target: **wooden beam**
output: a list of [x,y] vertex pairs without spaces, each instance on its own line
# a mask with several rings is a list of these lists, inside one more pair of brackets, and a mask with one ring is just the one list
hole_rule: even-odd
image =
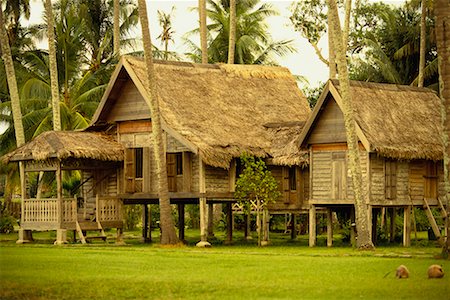
[[309,211],[309,247],[312,247],[316,246],[316,209],[315,205],[311,205]]
[[410,247],[411,245],[411,237],[410,239],[411,233],[411,213],[412,207],[410,206],[405,206],[404,209],[404,213],[403,232],[403,246],[406,247]]
[[227,244],[231,244],[232,243],[233,229],[233,215],[232,204],[233,203],[229,202],[227,203],[226,204],[226,211],[227,233],[227,237],[226,242]]
[[433,215],[429,205],[427,201],[428,200],[424,198],[425,210],[427,216],[434,233],[440,244],[443,245],[444,242],[442,238],[440,230]]
[[183,204],[178,204],[178,221],[179,239],[180,241],[184,241],[185,239],[185,205]]
[[327,211],[327,247],[331,247],[333,243],[333,234],[332,217],[332,212],[331,208],[328,208]]

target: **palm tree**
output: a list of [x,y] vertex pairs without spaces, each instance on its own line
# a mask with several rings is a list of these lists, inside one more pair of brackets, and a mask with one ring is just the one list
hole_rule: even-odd
[[4,63],[9,90],[15,132],[16,142],[17,147],[18,147],[25,143],[25,138],[22,120],[22,113],[21,111],[19,94],[14,66],[10,48],[9,41],[4,22],[3,17],[3,12],[0,7],[0,34],[2,57]]
[[153,62],[152,47],[147,12],[146,4],[145,0],[138,0],[139,14],[139,18],[141,23],[145,62],[146,62],[147,82],[149,84],[150,100],[147,104],[150,108],[152,121],[153,143],[156,160],[158,179],[158,187],[160,210],[161,240],[161,244],[177,244],[179,241],[175,229],[174,223],[172,218],[168,186],[166,163],[161,124],[161,117],[159,109],[159,103],[156,78]]
[[119,0],[114,0],[113,8],[114,14],[113,24],[114,30],[114,35],[113,39],[114,45],[114,54],[119,55],[120,55],[119,50],[120,52],[120,13],[119,15],[120,9],[119,4]]
[[54,21],[51,0],[45,0],[44,5],[46,14],[47,22],[49,57],[50,77],[51,87],[53,120],[53,130],[57,131],[61,131],[61,120],[60,116],[59,95],[58,74],[56,54],[55,38],[54,29]]
[[[245,0],[236,2],[236,36],[235,57],[234,62],[238,64],[276,64],[275,58],[296,51],[290,41],[285,40],[281,41],[273,41],[268,31],[268,25],[265,21],[266,18],[277,14],[272,5],[265,3],[259,5],[260,0]],[[228,62],[230,18],[229,5],[228,0],[208,0],[209,9],[207,11],[210,22],[208,26],[208,53],[210,62]],[[199,61],[199,57],[200,52],[197,46],[187,39],[186,42],[191,51],[188,55],[193,61]],[[198,28],[187,33],[187,37],[199,32]]]
[[421,28],[420,35],[420,40],[419,61],[419,66],[418,83],[418,87],[423,87],[424,80],[423,71],[424,73],[425,63],[426,41],[426,17],[427,11],[426,0],[422,0],[421,3],[421,15],[420,30]]
[[204,65],[208,63],[208,57],[207,36],[207,31],[206,10],[206,0],[198,0],[199,12],[200,37],[201,45],[201,61]]
[[[434,0],[435,28],[439,65],[439,76],[440,96],[443,104],[442,115],[443,124],[444,158],[444,178],[447,203],[447,215],[450,216],[450,159],[449,155],[450,151],[450,144],[449,140],[450,134],[450,66],[449,62],[450,58],[450,47],[448,43],[450,40],[450,16],[450,3],[445,0]],[[449,254],[450,244],[449,236],[450,230],[450,222],[449,217],[447,217],[446,224],[447,229],[446,242],[443,249],[443,253],[447,258]]]
[[374,246],[371,240],[371,233],[368,224],[368,218],[366,200],[368,194],[364,187],[363,182],[359,153],[358,139],[356,134],[355,121],[352,106],[352,100],[350,90],[350,85],[345,51],[343,45],[343,39],[340,25],[336,0],[327,0],[331,18],[331,24],[333,28],[333,45],[335,49],[342,98],[344,119],[346,131],[349,160],[349,167],[352,175],[352,179],[355,205],[356,223],[358,235],[357,246],[360,249],[373,249]]
[[164,60],[168,60],[169,54],[168,48],[170,40],[171,41],[173,42],[173,36],[174,32],[172,29],[172,25],[171,18],[174,11],[175,7],[173,6],[170,13],[165,13],[159,10],[157,11],[158,15],[158,19],[159,23],[162,28],[162,32],[161,33],[156,39],[160,39],[162,44],[164,44]]
[[236,27],[236,0],[230,0],[230,26],[229,41],[228,60],[228,64],[232,64],[234,63],[235,49]]

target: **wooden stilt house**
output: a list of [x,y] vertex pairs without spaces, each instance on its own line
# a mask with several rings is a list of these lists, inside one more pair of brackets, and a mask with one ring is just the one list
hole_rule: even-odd
[[[303,168],[308,162],[306,152],[299,151],[298,137],[311,112],[306,99],[297,87],[295,79],[286,68],[236,65],[206,65],[178,62],[156,61],[155,66],[167,163],[170,197],[172,204],[178,204],[180,237],[184,239],[184,204],[201,204],[201,218],[207,220],[206,206],[226,202],[228,209],[228,217],[231,223],[234,186],[240,167],[238,159],[243,152],[266,159],[279,182],[283,197],[270,208],[273,212],[298,211],[308,195],[308,170]],[[119,200],[125,204],[144,204],[144,212],[148,213],[147,204],[158,203],[155,157],[153,153],[151,115],[146,101],[149,96],[148,85],[145,79],[145,65],[142,59],[123,56],[112,76],[110,82],[88,129],[78,133],[52,132],[38,137],[32,142],[10,154],[10,161],[24,161],[27,170],[40,170],[33,167],[42,160],[46,163],[51,160],[53,170],[59,174],[64,167],[73,168],[71,164],[78,165],[83,172],[84,189],[82,197],[88,207],[94,198],[98,200],[94,210],[102,212],[102,197]],[[58,210],[55,217],[58,221],[57,228],[66,228],[60,223],[66,211],[60,207],[74,207],[69,213],[71,222],[76,220],[75,204],[79,213],[80,203],[75,202],[75,198],[65,199],[61,191],[61,180],[58,178]],[[51,148],[45,156],[32,156],[40,140],[62,148]],[[88,156],[96,151],[84,151],[83,141],[96,148],[99,153],[117,151],[116,155]],[[27,216],[29,210],[38,202],[28,201],[24,190],[23,216]],[[25,219],[21,226],[24,230],[44,228],[28,226]],[[70,144],[62,140],[66,135],[74,137]],[[20,157],[21,152],[29,154]],[[48,207],[40,206],[46,212]]]
[[[22,204],[18,244],[31,240],[31,230],[57,230],[57,238],[56,243],[64,243],[66,239],[66,233],[71,230],[78,233],[80,239],[84,244],[87,238],[99,237],[106,240],[103,228],[116,228],[120,230],[123,226],[121,209],[123,203],[118,197],[118,173],[123,162],[124,152],[123,146],[107,135],[95,133],[53,131],[42,134],[30,142],[3,157],[6,162],[20,162]],[[75,172],[79,172],[80,178],[80,183],[70,189],[64,186],[63,177],[69,177]],[[100,233],[92,237],[85,237],[85,231],[97,231]],[[45,190],[42,189],[44,178],[47,182]]]
[[[278,67],[230,65],[202,65],[190,63],[157,61],[155,66],[163,131],[166,148],[167,165],[171,203],[179,204],[180,216],[184,215],[184,204],[195,203],[227,203],[230,215],[236,177],[239,170],[238,158],[243,152],[260,157],[267,158],[284,194],[280,202],[273,206],[273,210],[290,210],[299,209],[304,198],[308,193],[304,185],[310,182],[305,177],[309,173],[301,170],[307,163],[307,152],[301,152],[296,141],[310,113],[308,102],[298,88],[294,79],[287,69]],[[151,115],[146,102],[149,96],[148,85],[145,80],[145,66],[142,60],[124,56],[114,72],[107,90],[94,116],[89,131],[109,131],[125,148],[125,162],[119,178],[119,197],[129,204],[141,204],[158,203],[155,161],[152,146]],[[184,237],[184,225],[180,224],[180,238]]]
[[[411,207],[424,207],[437,236],[441,236],[430,210],[430,206],[441,208],[445,218],[444,201],[443,150],[441,116],[441,103],[435,92],[429,89],[389,84],[381,84],[358,82],[352,81],[351,86],[352,102],[356,120],[356,130],[359,141],[361,165],[365,189],[369,194],[367,206],[371,224],[376,228],[376,216],[372,217],[372,211],[375,215],[382,208],[404,208],[404,245],[410,245],[411,215]],[[315,245],[315,207],[331,209],[348,206],[353,207],[353,195],[351,177],[348,167],[347,146],[339,82],[331,79],[326,85],[300,137],[300,146],[309,149],[310,169],[310,194],[308,203],[310,207],[310,245]]]

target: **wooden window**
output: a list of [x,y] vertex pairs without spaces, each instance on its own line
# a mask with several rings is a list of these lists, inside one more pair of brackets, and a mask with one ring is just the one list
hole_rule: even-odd
[[437,198],[438,196],[438,173],[437,164],[434,162],[430,161],[426,163],[426,174],[424,177],[425,181],[424,196],[426,198]]
[[296,167],[290,167],[289,170],[289,187],[291,191],[293,191],[297,190],[297,180],[296,171]]
[[143,178],[143,148],[136,148],[134,149],[135,153],[134,159],[135,169],[135,178]]
[[182,175],[183,173],[183,162],[182,153],[176,153],[176,174],[178,175]]
[[290,168],[288,167],[282,167],[282,186],[281,184],[283,201],[285,204],[289,204],[290,202]]
[[391,160],[385,160],[385,198],[389,200],[393,200],[397,198],[397,187],[396,189],[397,181],[397,161]]
[[176,162],[176,153],[167,153],[167,168],[168,184],[169,192],[175,192],[177,191],[176,186],[176,177],[177,173]]
[[337,200],[341,200],[346,199],[347,195],[347,173],[346,156],[346,152],[341,151],[332,153],[331,170],[332,183],[331,190],[331,198]]

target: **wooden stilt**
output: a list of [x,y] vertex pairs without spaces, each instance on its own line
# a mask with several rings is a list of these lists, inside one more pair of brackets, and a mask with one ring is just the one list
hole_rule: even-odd
[[372,230],[371,235],[372,233],[372,241],[375,246],[377,243],[377,232],[378,220],[378,216],[380,212],[380,209],[378,208],[373,208],[372,225]]
[[352,247],[356,247],[356,231],[355,214],[355,210],[354,206],[351,207],[350,218],[350,224],[351,222],[350,231],[350,240]]
[[394,242],[395,238],[395,223],[396,213],[396,209],[397,208],[393,207],[391,208],[390,209],[390,242]]
[[178,204],[178,221],[179,239],[180,241],[184,241],[185,239],[185,204]]
[[269,244],[269,220],[270,216],[268,211],[269,210],[266,209],[262,210],[262,237],[261,246],[265,246]]
[[333,243],[333,234],[332,217],[332,212],[331,208],[327,208],[327,247],[331,247]]
[[143,208],[142,217],[143,217],[142,222],[142,239],[144,243],[147,243],[148,241],[148,220],[148,205],[146,204],[142,204]]
[[312,247],[316,246],[316,209],[315,205],[311,205],[309,211],[309,246]]
[[233,221],[232,208],[232,204],[231,202],[227,202],[226,205],[226,214],[227,232],[226,244],[230,244],[232,243],[233,229]]
[[252,239],[251,232],[251,214],[249,213],[244,215],[245,226],[244,231],[245,238],[246,240],[250,240]]
[[123,229],[121,228],[117,228],[116,235],[116,242],[114,242],[118,245],[124,245],[126,244],[123,237]]
[[214,204],[210,203],[209,205],[208,203],[208,237],[214,237]]
[[406,247],[410,247],[411,245],[411,238],[410,240],[411,232],[411,206],[408,206],[404,207],[404,213],[403,232],[403,246]]
[[[198,247],[209,247],[212,245],[207,241],[208,227],[208,222],[207,201],[205,197],[199,198],[200,222],[200,236],[201,240],[195,245]],[[199,162],[199,193],[205,193],[206,191],[205,165],[200,157]]]
[[297,238],[297,233],[296,226],[297,228],[296,219],[296,214],[292,213],[294,214],[291,214],[291,239],[294,240]]

